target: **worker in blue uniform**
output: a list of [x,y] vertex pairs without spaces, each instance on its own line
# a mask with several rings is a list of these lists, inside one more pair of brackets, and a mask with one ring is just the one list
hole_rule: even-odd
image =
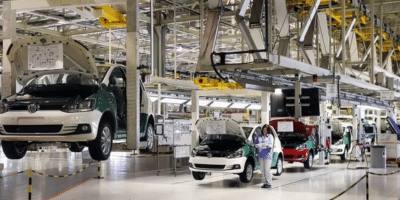
[[271,128],[267,124],[263,126],[262,130],[262,134],[260,135],[256,138],[255,145],[258,150],[258,159],[262,176],[263,186],[262,184],[261,188],[271,188],[272,184],[272,176],[270,171],[271,167],[272,159],[272,152],[274,141],[273,134],[272,136]]

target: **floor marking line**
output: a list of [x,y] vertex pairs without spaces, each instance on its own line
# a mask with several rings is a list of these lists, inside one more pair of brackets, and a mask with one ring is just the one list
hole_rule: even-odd
[[300,182],[311,179],[317,177],[332,173],[334,173],[345,169],[347,168],[343,168],[343,169],[336,170],[331,172],[328,172],[321,174],[309,177],[309,178],[302,179],[297,181],[285,184],[275,187],[270,188],[269,190],[286,186]]
[[48,197],[42,199],[45,200],[49,200],[61,195],[74,189],[78,187],[79,186],[83,185],[85,183],[90,182],[88,181],[93,180],[93,178],[86,178],[79,182],[65,189],[60,192],[58,192]]

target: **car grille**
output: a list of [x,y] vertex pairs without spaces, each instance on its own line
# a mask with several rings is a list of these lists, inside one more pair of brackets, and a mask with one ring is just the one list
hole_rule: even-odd
[[[64,105],[40,105],[39,109],[37,110],[61,110],[63,106]],[[10,111],[15,111],[28,110],[28,105],[8,105],[7,108]]]
[[4,128],[6,132],[11,133],[53,133],[60,132],[62,128],[63,125],[4,125]]
[[219,169],[224,169],[225,167],[225,165],[217,165],[201,164],[195,164],[195,167],[198,168],[204,168]]
[[[211,155],[211,157],[226,157],[227,155],[227,153],[218,153],[212,152]],[[208,157],[208,153],[210,152],[198,152],[196,156],[204,157]]]

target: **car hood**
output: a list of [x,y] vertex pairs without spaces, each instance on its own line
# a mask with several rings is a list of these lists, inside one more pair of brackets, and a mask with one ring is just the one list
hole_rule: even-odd
[[7,56],[11,64],[12,68],[16,72],[18,84],[25,85],[33,78],[46,74],[67,72],[68,73],[78,73],[95,78],[98,78],[98,72],[93,57],[87,48],[77,41],[70,38],[54,36],[43,36],[39,37],[33,37],[14,41],[10,46],[7,52]]
[[200,118],[196,123],[196,127],[199,134],[202,139],[204,139],[207,135],[214,134],[230,134],[246,138],[243,130],[239,124],[239,123],[232,119],[226,118]]

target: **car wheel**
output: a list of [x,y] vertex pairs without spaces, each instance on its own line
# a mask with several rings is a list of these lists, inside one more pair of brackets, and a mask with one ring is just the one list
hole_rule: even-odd
[[147,151],[151,153],[153,151],[154,145],[154,129],[152,124],[149,124],[147,128],[146,136],[147,140],[147,145],[146,147]]
[[400,167],[400,163],[398,163],[398,167]]
[[239,176],[240,176],[240,181],[244,183],[248,183],[252,180],[253,174],[253,166],[250,162],[246,162],[244,170]]
[[341,160],[347,160],[348,152],[347,148],[345,148],[344,153],[340,156],[341,158]]
[[283,162],[281,157],[278,157],[277,164],[276,169],[277,167],[276,173],[273,175],[277,176],[280,176],[282,174],[283,170]]
[[101,122],[98,131],[97,136],[94,140],[89,142],[89,152],[92,158],[93,159],[99,161],[106,160],[109,158],[111,151],[112,147],[113,133],[112,129],[108,122]]
[[85,146],[78,143],[71,143],[71,146],[69,148],[71,152],[82,152]]
[[192,174],[194,179],[197,180],[203,180],[205,177],[206,173],[204,172],[197,172],[193,171]]
[[311,152],[310,151],[308,158],[304,163],[304,168],[308,169],[312,168],[313,164],[313,156]]
[[26,154],[28,147],[28,143],[26,142],[15,142],[3,141],[1,142],[3,151],[7,158],[12,159],[19,159],[23,158]]

